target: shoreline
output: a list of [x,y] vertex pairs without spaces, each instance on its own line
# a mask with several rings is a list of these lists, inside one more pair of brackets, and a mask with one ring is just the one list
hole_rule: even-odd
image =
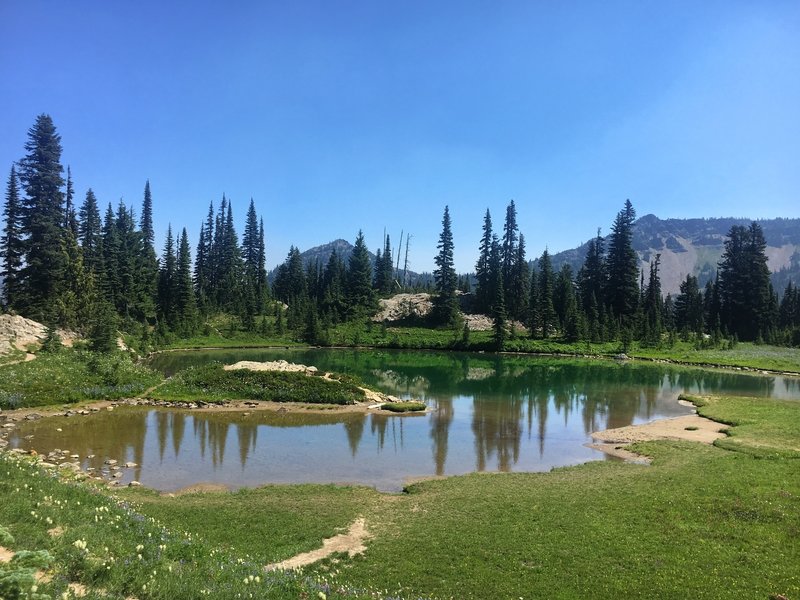
[[640,442],[666,440],[687,441],[698,442],[711,445],[717,440],[727,436],[728,425],[695,414],[659,419],[645,423],[591,432],[593,442],[584,444],[588,447],[630,462],[649,464],[649,458],[629,450],[630,445]]
[[595,359],[615,361],[638,361],[704,369],[715,369],[755,374],[786,376],[800,378],[800,370],[794,371],[754,367],[745,365],[727,364],[704,362],[694,362],[672,358],[633,356],[616,353],[612,354],[575,352],[576,353],[562,352],[490,351],[474,349],[456,349],[427,347],[403,348],[387,346],[361,345],[343,346],[293,345],[270,345],[213,346],[203,347],[171,348],[150,352],[138,360],[146,361],[162,353],[235,350],[312,350],[316,349],[329,350],[374,350],[419,351],[457,353],[492,354],[514,356],[520,356]]

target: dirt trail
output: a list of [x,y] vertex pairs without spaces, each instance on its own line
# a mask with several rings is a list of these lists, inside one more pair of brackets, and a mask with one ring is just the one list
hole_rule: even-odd
[[303,567],[318,561],[335,553],[347,552],[350,557],[362,553],[367,549],[363,542],[371,537],[366,527],[365,519],[360,517],[350,525],[348,532],[323,540],[323,546],[319,549],[297,555],[284,561],[265,566],[267,570],[291,570]]

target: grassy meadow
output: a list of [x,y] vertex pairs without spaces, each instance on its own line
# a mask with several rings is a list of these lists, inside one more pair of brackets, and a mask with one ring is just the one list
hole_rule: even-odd
[[[211,492],[169,497],[135,487],[109,492],[58,480],[20,458],[0,457],[0,524],[14,536],[14,549],[47,550],[52,556],[52,582],[41,589],[58,594],[73,580],[105,593],[89,597],[184,598],[210,597],[299,598],[377,597],[426,598],[679,598],[760,598],[800,596],[800,419],[799,402],[727,397],[695,399],[702,414],[731,425],[730,435],[713,445],[672,441],[637,444],[636,450],[652,458],[651,466],[602,461],[540,473],[478,474],[417,483],[402,494],[381,494],[366,488],[312,485],[272,486],[234,492]],[[364,517],[371,536],[365,554],[351,558],[339,554],[291,576],[264,572],[261,566],[319,546],[322,539],[343,530],[357,517]]]

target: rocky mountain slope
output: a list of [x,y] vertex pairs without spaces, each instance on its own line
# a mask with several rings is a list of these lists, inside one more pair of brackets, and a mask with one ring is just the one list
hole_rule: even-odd
[[[715,275],[718,263],[724,250],[724,242],[732,226],[736,225],[749,226],[752,220],[733,218],[685,219],[661,219],[649,213],[637,220],[634,227],[633,245],[641,261],[641,267],[647,272],[650,262],[658,252],[662,255],[660,272],[663,292],[677,294],[680,283],[689,273],[698,276],[702,285]],[[789,280],[800,284],[800,219],[770,219],[757,221],[763,228],[767,245],[766,253],[773,276],[773,285],[778,292],[782,292]],[[588,241],[579,247],[554,254],[552,258],[555,269],[560,269],[564,263],[569,263],[576,274],[584,260],[588,246]]]

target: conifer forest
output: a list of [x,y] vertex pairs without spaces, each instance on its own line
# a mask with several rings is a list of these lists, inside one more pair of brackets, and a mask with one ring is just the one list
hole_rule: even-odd
[[1,241],[2,310],[84,334],[93,350],[106,351],[115,348],[119,331],[125,331],[145,352],[175,339],[207,332],[209,316],[226,312],[238,330],[326,345],[330,328],[346,322],[363,322],[377,311],[378,300],[400,292],[425,291],[432,293],[433,310],[413,325],[461,331],[463,312],[488,315],[493,319],[493,348],[502,349],[506,339],[516,336],[577,342],[619,342],[622,351],[635,339],[642,345],[662,346],[679,338],[710,346],[730,346],[741,340],[800,346],[800,289],[791,281],[781,290],[772,289],[763,230],[758,223],[731,227],[715,277],[702,286],[695,275],[687,275],[676,295],[662,294],[660,254],[652,257],[647,270],[641,270],[631,239],[637,211],[627,200],[612,221],[609,236],[592,239],[582,265],[575,273],[568,264],[555,271],[547,249],[535,261],[526,255],[526,238],[517,225],[517,205],[511,200],[500,225],[486,209],[473,273],[457,273],[454,264],[454,244],[449,207],[444,208],[431,283],[409,286],[399,274],[399,260],[387,234],[373,261],[360,230],[348,257],[334,251],[326,262],[305,262],[295,246],[271,276],[267,274],[263,218],[250,200],[241,237],[235,229],[233,202],[224,196],[209,205],[193,246],[191,239],[196,223],[169,225],[163,248],[156,248],[150,181],[144,181],[141,205],[102,203],[92,190],[74,190],[70,168],[61,165],[62,141],[51,118],[43,113],[30,128],[22,157],[10,167],[3,210],[3,232]]

